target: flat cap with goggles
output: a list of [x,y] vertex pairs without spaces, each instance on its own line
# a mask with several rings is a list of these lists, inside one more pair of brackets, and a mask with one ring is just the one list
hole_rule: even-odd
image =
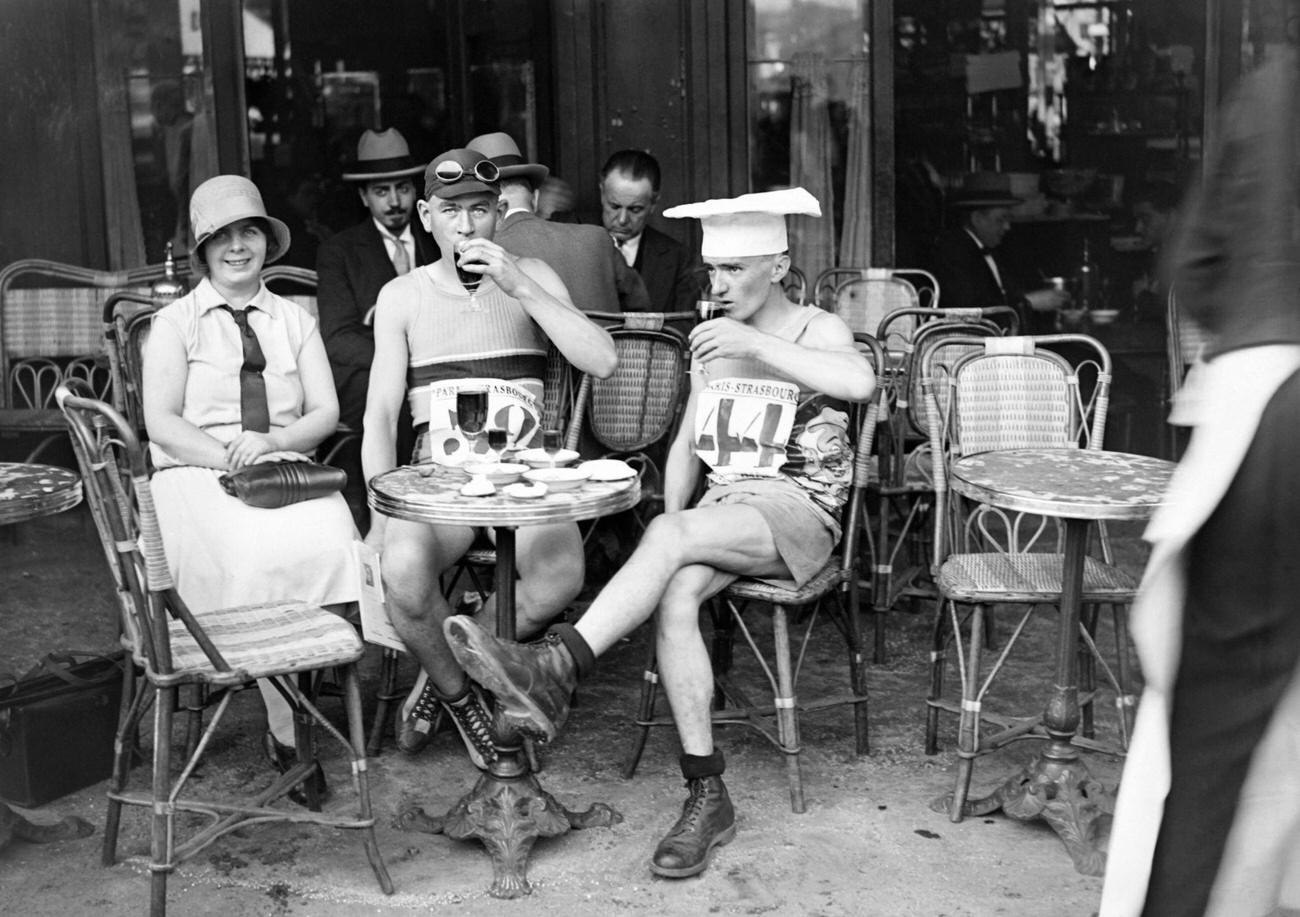
[[436,156],[425,169],[424,178],[425,198],[451,199],[469,194],[482,193],[499,195],[500,168],[477,151],[466,149],[454,149]]

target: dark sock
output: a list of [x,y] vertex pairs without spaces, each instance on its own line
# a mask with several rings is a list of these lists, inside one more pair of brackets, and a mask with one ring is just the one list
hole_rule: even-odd
[[717,776],[721,777],[725,770],[725,762],[723,752],[716,748],[712,754],[705,756],[692,755],[683,753],[680,757],[680,766],[683,777],[688,780]]
[[574,661],[579,679],[584,678],[594,670],[596,658],[590,646],[573,625],[566,623],[553,624],[547,632],[555,635],[569,652]]

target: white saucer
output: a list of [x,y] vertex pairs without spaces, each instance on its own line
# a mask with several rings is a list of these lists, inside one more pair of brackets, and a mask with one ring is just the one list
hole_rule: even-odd
[[590,480],[597,481],[617,481],[635,477],[637,473],[635,469],[625,462],[615,459],[598,459],[585,462],[578,466],[581,470],[587,471]]

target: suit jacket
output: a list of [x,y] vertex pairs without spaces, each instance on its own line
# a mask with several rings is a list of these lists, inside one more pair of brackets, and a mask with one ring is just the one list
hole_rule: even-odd
[[644,284],[637,272],[627,265],[603,228],[580,224],[557,223],[541,219],[534,213],[518,211],[509,215],[497,228],[494,241],[516,256],[539,258],[553,268],[564,283],[574,304],[584,312],[601,311],[643,312],[650,310],[650,300]]
[[634,267],[641,276],[648,291],[652,312],[691,311],[700,295],[704,279],[699,263],[681,243],[647,225],[643,232]]
[[[363,322],[365,314],[375,304],[380,289],[396,276],[386,245],[373,220],[368,216],[363,222],[333,235],[320,246],[317,261],[317,301],[321,331],[339,395],[341,418],[347,424],[357,427],[364,410],[365,389],[374,352],[373,329]],[[414,220],[411,227],[414,240],[416,267],[438,260],[440,253],[432,237]]]
[[1015,308],[1019,315],[1021,333],[1031,333],[1049,330],[1034,327],[1039,323],[1024,297],[1024,288],[1015,269],[996,250],[992,253],[1003,283],[1000,287],[977,242],[966,230],[958,226],[945,229],[937,238],[930,257],[929,268],[940,284],[940,306],[977,308],[1005,305]]

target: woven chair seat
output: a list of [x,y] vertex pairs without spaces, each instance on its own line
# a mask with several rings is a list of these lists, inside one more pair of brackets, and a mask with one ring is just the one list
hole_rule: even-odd
[[789,580],[789,586],[780,586],[753,579],[739,580],[726,588],[723,593],[726,597],[746,600],[763,601],[784,605],[802,605],[815,601],[844,581],[845,575],[839,556],[833,555],[818,573],[800,588],[794,588],[794,582]]
[[[174,673],[162,678],[169,681],[199,681],[211,683],[237,683],[260,677],[315,670],[353,663],[362,656],[363,645],[352,624],[314,604],[293,602],[277,602],[233,607],[194,615],[232,669],[231,673],[217,671],[180,621],[172,620],[169,625]],[[143,666],[146,661],[137,654],[137,662]]]
[[57,431],[61,432],[67,428],[61,411],[53,409],[0,408],[0,429],[11,430]]
[[461,563],[470,564],[478,566],[490,566],[495,565],[497,558],[496,550],[492,547],[484,548],[472,548],[465,553],[461,559]]
[[[937,581],[944,595],[957,601],[975,603],[1001,603],[1015,601],[1059,601],[1062,591],[1063,554],[1054,553],[1023,553],[1017,554],[978,553],[951,555],[940,568]],[[1085,557],[1083,602],[1130,602],[1137,590],[1137,582],[1120,568]]]

